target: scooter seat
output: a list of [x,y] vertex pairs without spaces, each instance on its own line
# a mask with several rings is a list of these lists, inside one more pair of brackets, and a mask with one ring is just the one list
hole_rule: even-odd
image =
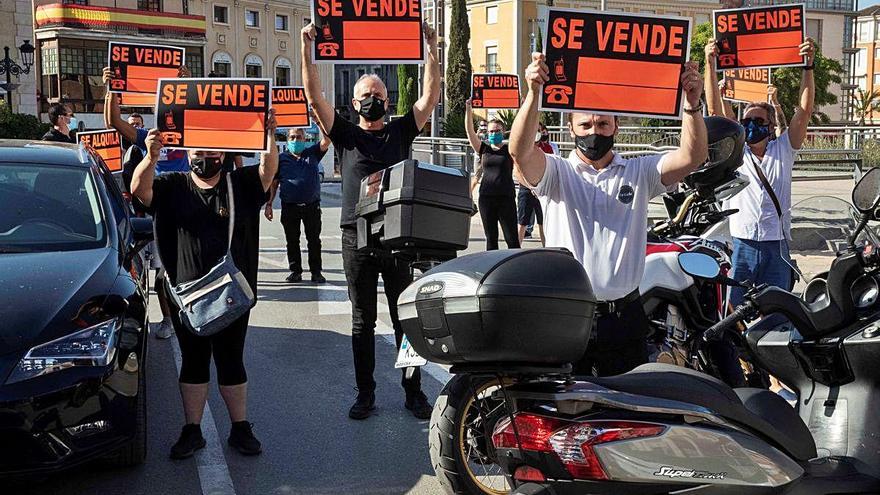
[[746,388],[734,390],[723,382],[709,375],[693,370],[668,364],[648,363],[624,374],[611,377],[592,378],[588,380],[607,388],[629,393],[680,401],[703,406],[725,418],[754,430],[773,442],[776,446],[798,460],[808,460],[817,457],[815,442],[809,430],[795,411],[785,400],[768,390]]

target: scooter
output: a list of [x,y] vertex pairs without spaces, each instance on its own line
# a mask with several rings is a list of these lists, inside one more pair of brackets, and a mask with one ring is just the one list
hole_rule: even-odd
[[[586,274],[568,254],[554,249],[483,253],[461,257],[432,270],[400,296],[399,309],[406,334],[419,356],[448,365],[475,402],[492,406],[474,408],[472,425],[449,414],[449,408],[436,409],[431,424],[431,444],[442,444],[434,463],[439,475],[455,474],[455,481],[469,481],[451,470],[460,466],[461,454],[443,437],[453,430],[480,454],[469,462],[500,467],[497,476],[507,485],[494,491],[521,495],[650,494],[880,494],[880,396],[876,368],[880,352],[880,246],[855,243],[870,220],[880,220],[880,169],[871,169],[853,190],[853,203],[863,217],[832,263],[823,290],[813,291],[807,300],[778,288],[730,280],[713,257],[693,251],[677,255],[682,270],[693,278],[729,285],[747,285],[744,303],[702,335],[708,341],[728,333],[741,340],[754,362],[798,393],[795,407],[767,389],[749,388],[732,389],[709,374],[655,362],[614,378],[574,377],[568,364],[583,353],[592,325],[594,304]],[[741,335],[736,326],[775,312],[787,316],[788,322],[768,329],[759,324]],[[467,493],[468,486],[443,484],[448,493]]]

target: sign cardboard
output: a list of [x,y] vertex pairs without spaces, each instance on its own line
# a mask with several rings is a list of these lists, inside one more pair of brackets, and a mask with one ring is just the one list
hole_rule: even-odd
[[425,58],[425,46],[422,28],[422,0],[311,0],[311,16],[318,32],[313,44],[313,62],[319,63],[354,64],[380,62],[384,64],[405,63],[422,63]]
[[155,93],[132,93],[127,92],[119,94],[119,105],[127,107],[143,107],[150,108],[155,106],[156,97]]
[[768,88],[770,84],[770,68],[758,68],[756,69],[746,69],[724,70],[724,87],[722,90],[722,97],[730,101],[750,103],[755,102],[768,102]]
[[86,146],[94,150],[103,160],[111,172],[118,172],[122,171],[122,154],[121,137],[118,131],[114,130],[96,130],[76,133],[78,140]]
[[[161,78],[173,78],[178,76],[179,68],[185,64],[185,52],[184,48],[161,45],[148,45],[125,43],[110,41],[108,50],[109,66],[114,78],[110,82],[110,91],[118,93],[138,93],[155,95],[157,88],[157,81]],[[134,106],[134,102],[127,105]],[[153,100],[148,105],[153,105]]]
[[311,124],[309,113],[309,106],[305,94],[304,87],[299,86],[272,87],[272,106],[275,110],[275,115],[278,127],[297,128],[309,128]]
[[490,74],[473,74],[471,98],[473,108],[500,109],[515,109],[520,107],[520,94],[519,77],[514,74],[502,74],[492,73]]
[[719,49],[718,69],[730,69],[760,67],[781,67],[805,65],[806,61],[799,53],[799,45],[805,41],[806,19],[804,4],[796,4],[736,9],[717,10],[713,12],[715,39]]
[[661,16],[567,9],[550,8],[547,15],[545,57],[550,70],[550,80],[544,85],[541,100],[541,110],[605,113],[626,116],[659,117],[669,119],[681,119],[682,88],[680,79],[684,63],[688,60],[691,29],[691,19],[683,17]]
[[268,152],[268,137],[265,127],[271,103],[271,83],[270,79],[216,78],[176,78],[159,80],[159,89],[156,105],[156,127],[161,132],[165,147],[173,149],[185,149],[254,152]]

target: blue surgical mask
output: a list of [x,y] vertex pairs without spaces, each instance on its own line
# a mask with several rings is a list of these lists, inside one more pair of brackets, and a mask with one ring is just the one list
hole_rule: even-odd
[[287,146],[288,150],[293,154],[300,155],[305,149],[307,144],[303,141],[288,141]]
[[71,130],[77,130],[78,128],[78,122],[77,118],[73,117],[71,117],[69,122],[68,127]]
[[487,138],[487,142],[491,145],[496,146],[500,145],[503,141],[503,134],[501,133],[490,133]]

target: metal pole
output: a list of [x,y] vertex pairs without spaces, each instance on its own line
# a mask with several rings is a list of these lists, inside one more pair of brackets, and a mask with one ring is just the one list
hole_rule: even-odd
[[[439,7],[440,0],[433,0],[433,6],[432,27],[435,31],[435,35],[438,39],[438,43],[439,45],[440,32],[438,31]],[[435,139],[438,135],[438,105],[435,105],[432,111],[431,120],[431,137]],[[438,160],[439,156],[436,143],[432,143],[432,164],[439,164]],[[441,52],[439,46],[437,52],[439,58]],[[441,60],[438,60],[438,64],[440,64]],[[440,76],[442,79],[442,74]]]
[[600,3],[600,10],[604,11],[605,9],[606,11],[606,0],[601,0]]
[[11,65],[12,61],[9,55],[9,46],[4,47],[5,58],[2,62],[6,68],[6,95],[7,105],[10,113],[13,113],[12,100],[12,89],[10,76],[11,70]]

